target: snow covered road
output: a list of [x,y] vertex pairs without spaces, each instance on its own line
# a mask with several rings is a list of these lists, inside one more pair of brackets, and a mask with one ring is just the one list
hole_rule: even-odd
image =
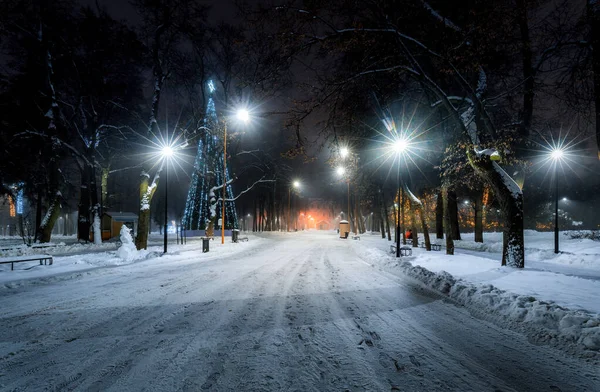
[[329,235],[302,233],[295,235],[272,236],[263,245],[225,259],[179,260],[173,255],[173,264],[149,261],[113,268],[105,268],[73,279],[0,290],[0,390],[197,391],[396,391],[530,391],[600,391],[600,372],[594,364],[570,357],[549,347],[533,345],[522,336],[471,316],[469,312],[420,287],[413,281],[376,269],[356,254],[348,242]]

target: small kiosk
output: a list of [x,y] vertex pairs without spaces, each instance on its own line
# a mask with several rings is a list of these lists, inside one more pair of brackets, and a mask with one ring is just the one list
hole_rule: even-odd
[[347,239],[350,231],[350,225],[348,221],[346,220],[341,220],[339,224],[339,230],[340,238],[342,238]]
[[137,234],[138,217],[136,214],[127,212],[107,212],[102,215],[101,223],[102,235],[102,241],[110,240],[112,238],[119,237],[121,226],[125,225],[132,229],[132,235]]

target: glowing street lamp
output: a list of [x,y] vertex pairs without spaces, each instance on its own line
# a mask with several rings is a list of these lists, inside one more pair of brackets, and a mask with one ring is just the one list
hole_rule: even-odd
[[[226,211],[225,205],[226,197],[226,189],[227,183],[226,176],[227,142],[227,117],[225,117],[224,122],[224,148],[223,159],[224,163],[223,170],[223,183],[222,206],[222,211],[221,215],[222,217],[221,228],[222,240],[222,244],[224,244],[225,233]],[[242,123],[246,124],[250,121],[250,117],[249,112],[245,109],[239,109],[237,112],[235,117]]]
[[558,213],[558,203],[559,199],[558,194],[559,190],[558,183],[558,166],[559,162],[563,160],[564,154],[564,150],[559,147],[553,148],[550,153],[550,156],[553,161],[555,168],[554,172],[555,190],[555,219],[554,242],[554,253],[559,253],[559,236]]
[[163,163],[165,166],[165,203],[164,208],[165,212],[164,221],[164,253],[167,253],[167,235],[168,217],[167,219],[168,203],[168,160],[174,155],[174,151],[172,147],[167,145],[162,148],[161,153],[162,157],[164,161]]
[[346,147],[342,147],[340,150],[340,154],[343,159],[344,159],[348,156],[350,152],[348,148]]

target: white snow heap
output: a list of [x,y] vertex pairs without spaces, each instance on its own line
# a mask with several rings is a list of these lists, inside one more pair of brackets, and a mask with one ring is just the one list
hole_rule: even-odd
[[101,223],[100,218],[98,214],[98,210],[96,209],[94,213],[93,224],[94,240],[94,244],[98,245],[102,243],[101,232]]
[[117,256],[125,261],[132,261],[140,258],[145,257],[145,252],[138,251],[134,243],[133,239],[131,235],[131,231],[126,225],[122,225],[120,232],[120,238],[122,245],[118,248],[117,252]]

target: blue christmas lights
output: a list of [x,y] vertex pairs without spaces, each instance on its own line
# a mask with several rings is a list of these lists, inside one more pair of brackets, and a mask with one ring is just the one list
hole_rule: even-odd
[[[223,181],[230,181],[229,170],[226,170],[224,179],[222,171],[224,164],[222,151],[219,147],[222,143],[215,133],[220,128],[212,94],[215,90],[214,82],[209,81],[207,85],[209,96],[204,123],[204,127],[209,130],[198,140],[198,150],[195,159],[193,172],[183,217],[183,226],[189,230],[203,230],[207,228],[211,219],[211,204],[216,212],[216,217],[221,217],[222,203],[211,203],[210,197],[211,188],[219,187],[214,192],[216,200],[224,196],[226,197],[225,209],[226,211],[225,228],[238,228],[238,222],[231,184],[226,186],[226,195],[221,194]],[[215,218],[215,229],[220,228]]]

